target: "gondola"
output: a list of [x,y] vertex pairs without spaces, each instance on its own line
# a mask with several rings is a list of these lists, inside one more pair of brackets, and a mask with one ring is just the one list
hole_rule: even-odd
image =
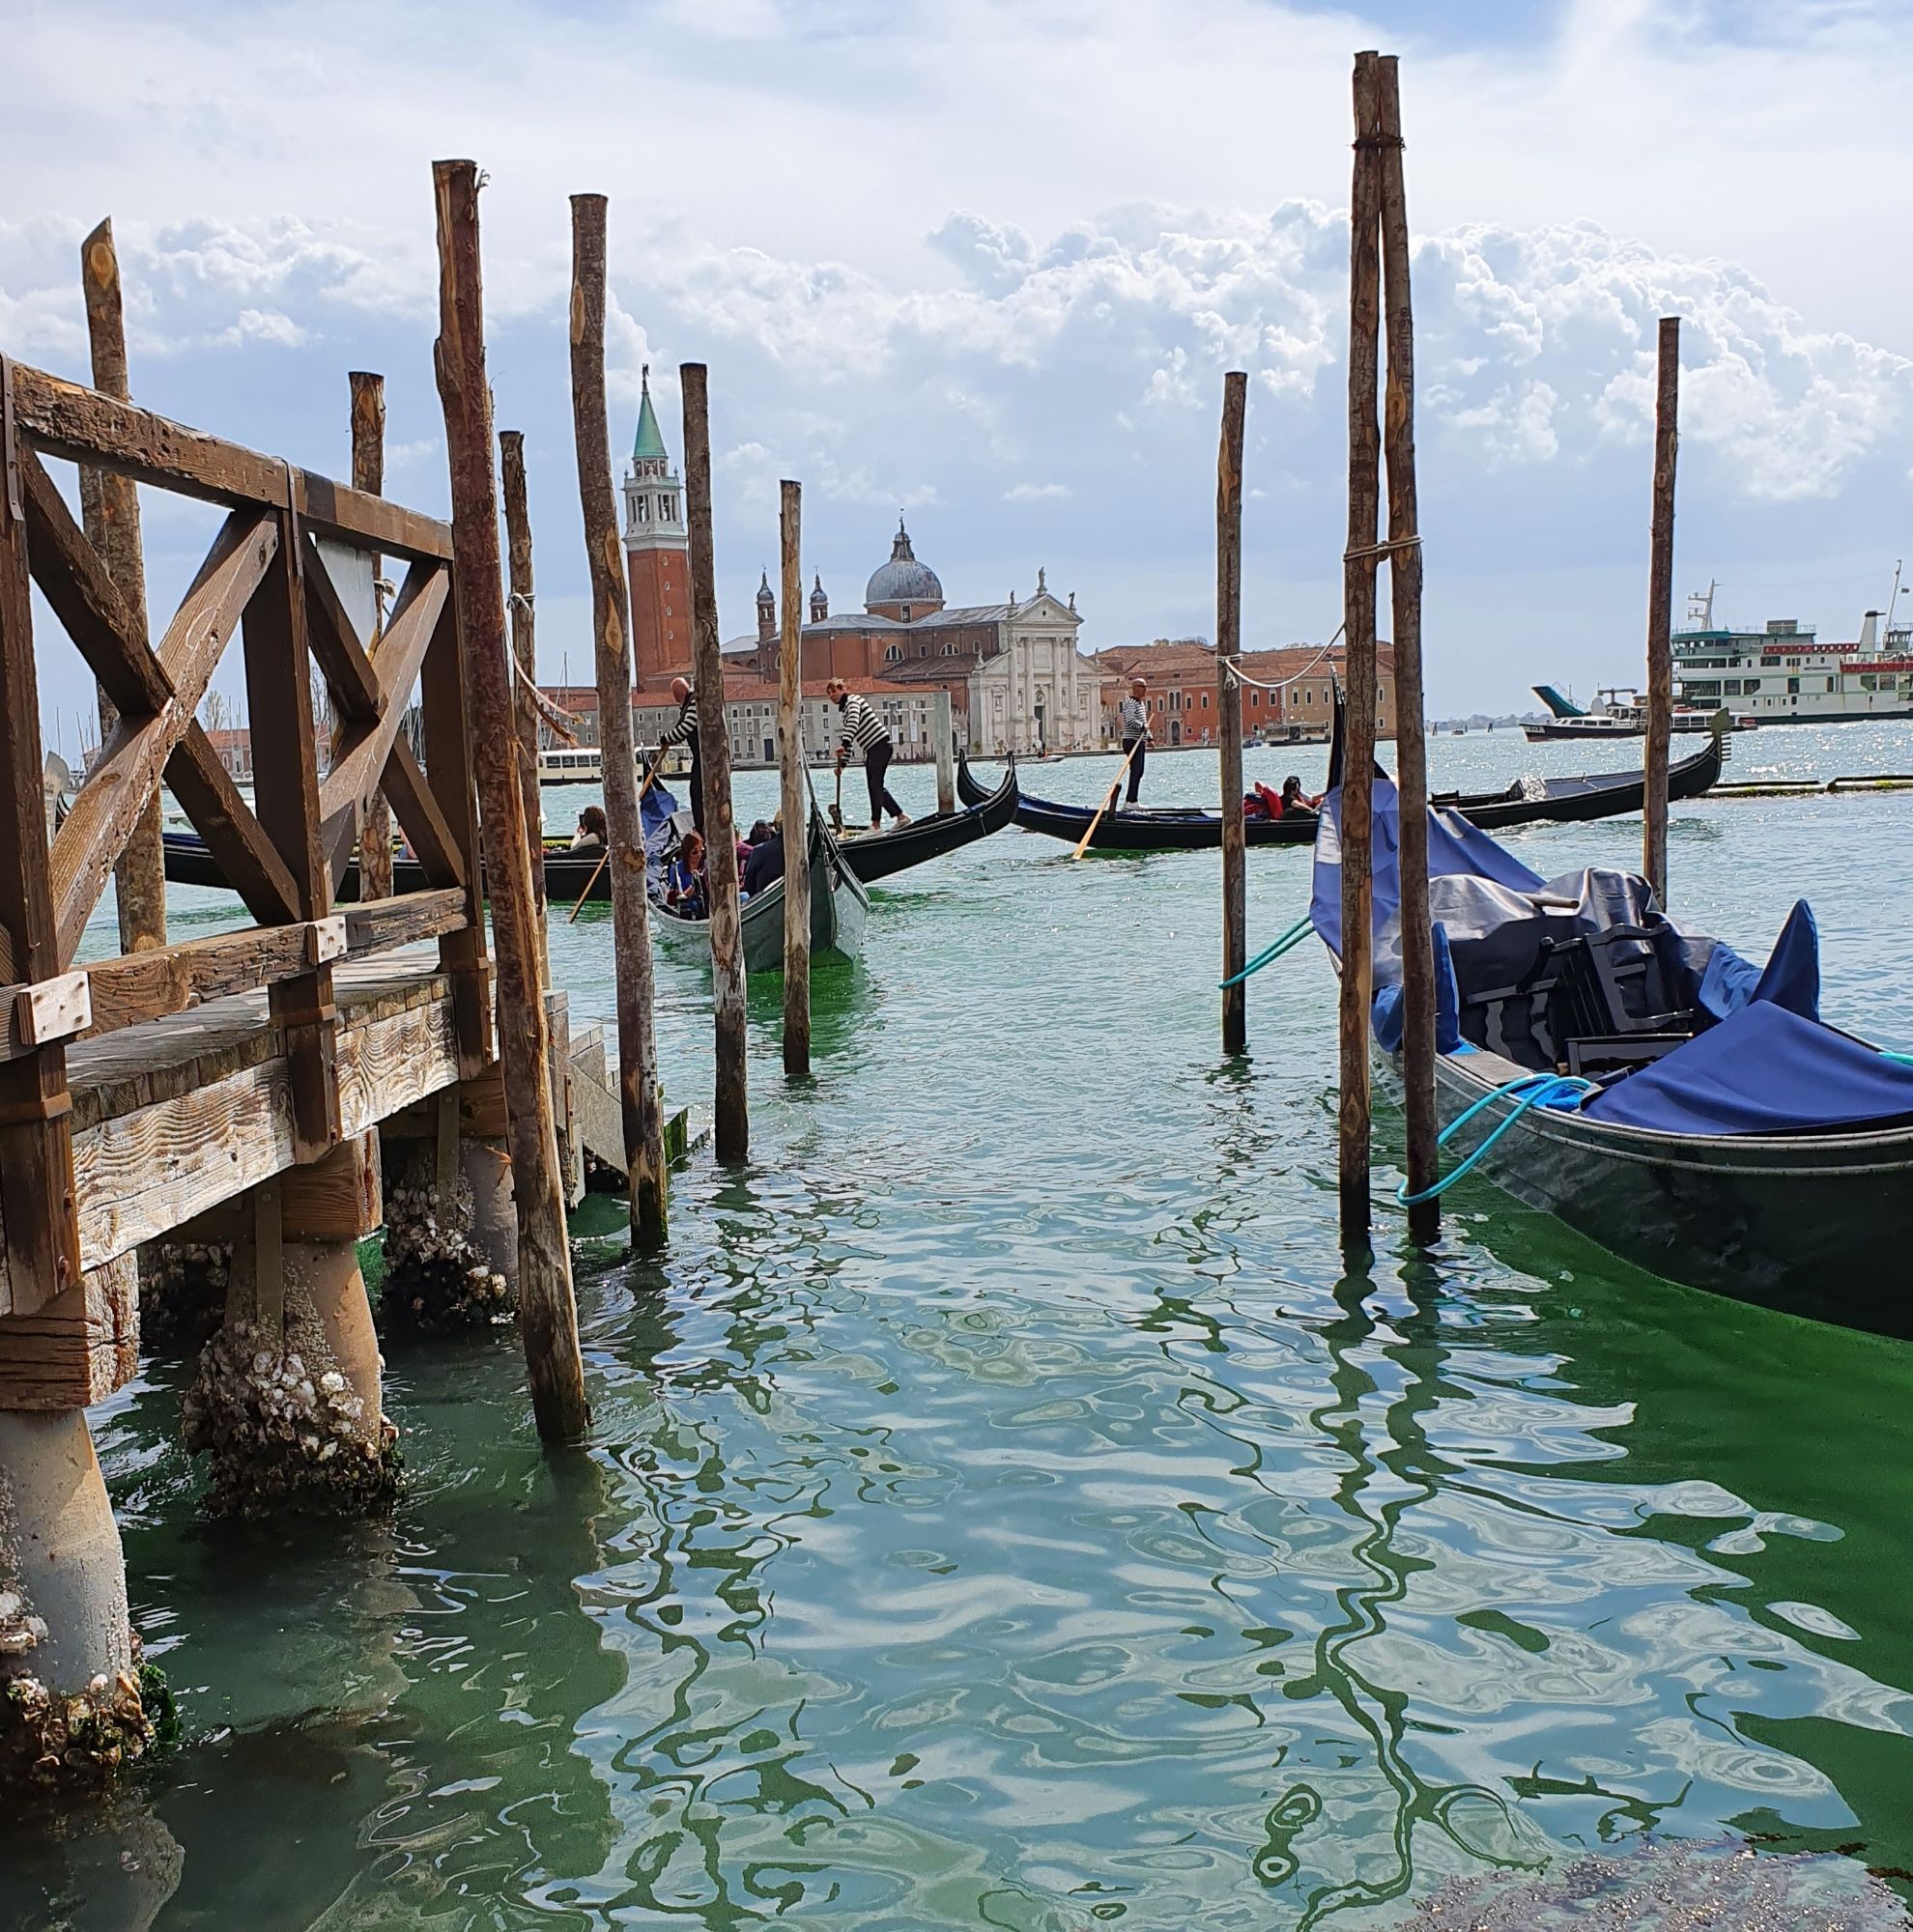
[[1014,759],[996,789],[990,793],[973,785],[955,810],[916,819],[908,825],[884,832],[839,836],[839,848],[847,867],[866,886],[935,858],[1006,828],[1014,818],[1020,796]]
[[[1900,1291],[1907,1228],[1913,1225],[1913,1064],[1820,1020],[1817,933],[1806,903],[1797,904],[1763,969],[1662,913],[1643,879],[1595,867],[1543,881],[1466,820],[1431,810],[1428,823],[1438,990],[1437,1097],[1448,1175],[1468,1162],[1520,1203],[1555,1215],[1619,1258],[1677,1283],[1797,1314],[1902,1336],[1913,1334],[1913,1299]],[[1401,1023],[1398,829],[1383,823],[1397,809],[1392,784],[1375,784],[1375,1036],[1385,1077],[1398,1079]],[[1334,954],[1340,938],[1339,794],[1330,794],[1316,856],[1311,922]]]
[[[1432,805],[1461,813],[1480,829],[1502,830],[1539,822],[1583,822],[1638,811],[1642,808],[1643,774],[1638,770],[1516,781],[1500,791],[1474,794],[1447,793],[1431,798]],[[1222,839],[1220,810],[1191,807],[1149,807],[1104,812],[1090,842],[1091,850],[1134,852],[1218,848]],[[1727,731],[1718,724],[1705,748],[1669,767],[1668,793],[1670,802],[1702,796],[1716,783],[1731,750]],[[1095,818],[1095,807],[1053,803],[1022,793],[1014,819],[1019,827],[1076,844]],[[1288,812],[1277,818],[1249,818],[1244,825],[1248,846],[1311,844],[1319,822],[1314,812]],[[964,762],[958,761],[957,794],[970,805],[986,795]]]
[[[814,962],[834,958],[853,960],[860,954],[870,898],[862,882],[851,872],[820,811],[813,810],[809,845],[811,875],[811,955]],[[742,951],[747,974],[781,973],[783,965],[785,882],[781,877],[756,894],[741,909]],[[684,917],[653,896],[651,907],[654,929],[664,941],[702,947],[708,954],[710,921]]]

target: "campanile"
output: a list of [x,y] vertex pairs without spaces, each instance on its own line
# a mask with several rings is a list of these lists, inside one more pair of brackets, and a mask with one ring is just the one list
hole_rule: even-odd
[[635,682],[640,691],[654,690],[676,674],[689,672],[692,655],[688,564],[688,537],[682,482],[671,466],[649,392],[646,364],[632,460],[624,484],[626,526],[624,537],[631,597]]

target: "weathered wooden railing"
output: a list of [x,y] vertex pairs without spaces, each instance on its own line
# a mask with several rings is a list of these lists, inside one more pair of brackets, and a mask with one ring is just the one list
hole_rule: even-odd
[[[439,521],[0,356],[0,1318],[29,1316],[80,1284],[83,1257],[68,1055],[73,1041],[150,1023],[230,994],[265,989],[287,1068],[293,1163],[317,1163],[342,1140],[337,963],[434,937],[449,988],[459,1079],[483,1074],[494,1056],[475,810],[449,528]],[[163,781],[257,923],[247,929],[76,966],[82,936],[147,801]],[[225,506],[229,512],[186,597],[153,647],[42,462],[59,458]],[[46,837],[30,585],[36,585],[119,713],[57,834]],[[425,890],[333,910],[358,820],[383,792],[426,877]],[[234,632],[242,636],[253,748],[254,804],[245,804],[194,716]],[[397,602],[370,649],[357,632],[316,538],[405,562]],[[329,771],[318,775],[309,665],[319,666],[338,722]],[[423,769],[399,728],[414,685],[421,691]]]

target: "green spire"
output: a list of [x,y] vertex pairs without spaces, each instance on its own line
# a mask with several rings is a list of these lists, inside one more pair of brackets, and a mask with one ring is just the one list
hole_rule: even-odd
[[667,453],[648,389],[648,365],[643,365],[642,377],[642,390],[641,408],[633,452],[634,461],[665,460]]

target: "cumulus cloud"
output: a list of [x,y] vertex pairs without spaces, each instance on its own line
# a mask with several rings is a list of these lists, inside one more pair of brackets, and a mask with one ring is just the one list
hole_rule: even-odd
[[1069,486],[1059,483],[1037,483],[1023,482],[1015,485],[1003,493],[1003,500],[1014,503],[1025,503],[1047,500],[1061,500],[1069,498],[1072,494]]

